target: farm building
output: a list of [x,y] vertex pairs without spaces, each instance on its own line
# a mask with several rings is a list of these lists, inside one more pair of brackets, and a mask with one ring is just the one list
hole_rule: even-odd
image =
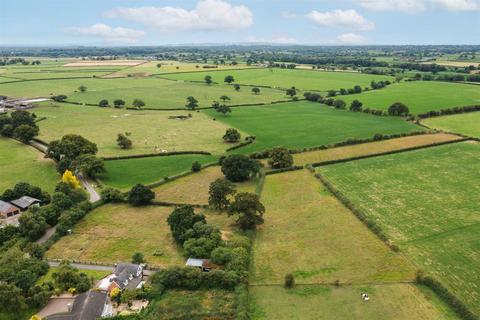
[[0,217],[5,219],[19,214],[20,213],[20,209],[15,206],[11,204],[0,200]]
[[27,196],[22,196],[21,198],[11,201],[11,204],[15,205],[16,207],[20,208],[21,211],[25,211],[29,208],[33,206],[40,206],[41,201],[35,198]]
[[45,319],[50,320],[94,320],[104,316],[111,316],[105,312],[108,310],[107,293],[105,292],[91,290],[77,296],[74,301],[70,309],[67,313],[56,314],[45,317]]
[[207,259],[203,259],[189,258],[186,263],[186,266],[199,268],[200,269],[204,272],[208,272],[212,269],[216,267],[211,261]]
[[125,263],[121,263],[117,265],[113,274],[101,280],[98,289],[110,292],[115,288],[122,290],[127,289],[125,288],[133,289],[137,288],[142,285],[143,277],[143,266],[138,264]]

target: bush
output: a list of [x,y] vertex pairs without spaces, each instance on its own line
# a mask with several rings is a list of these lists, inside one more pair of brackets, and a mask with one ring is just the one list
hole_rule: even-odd
[[197,161],[196,161],[192,163],[191,170],[193,172],[197,172],[201,170],[201,164]]
[[241,137],[241,136],[238,130],[234,128],[229,128],[228,130],[227,128],[225,135],[223,136],[223,140],[226,142],[231,143],[235,143],[239,141]]
[[295,285],[295,280],[293,274],[290,273],[285,275],[284,287],[288,289],[290,289],[294,287]]
[[246,180],[255,175],[259,172],[260,166],[259,162],[244,155],[231,155],[227,157],[222,161],[221,168],[222,172],[226,177],[229,180],[233,182],[241,182]]
[[150,203],[155,197],[155,193],[152,191],[147,187],[141,184],[136,184],[129,192],[127,198],[128,203],[135,206],[145,205]]
[[107,188],[102,189],[100,193],[103,201],[106,202],[111,202],[113,203],[120,202],[124,201],[124,197],[123,193],[119,190],[114,188],[107,187]]
[[287,148],[282,147],[278,147],[273,149],[270,151],[270,159],[268,160],[268,164],[269,164],[271,168],[277,169],[291,167],[293,164],[293,158],[291,154],[289,152]]
[[135,252],[132,256],[132,260],[131,258],[132,263],[136,264],[140,264],[145,262],[144,256],[143,254],[139,252]]
[[407,116],[409,113],[409,108],[404,104],[400,102],[395,102],[395,103],[391,105],[388,109],[388,114],[394,116]]

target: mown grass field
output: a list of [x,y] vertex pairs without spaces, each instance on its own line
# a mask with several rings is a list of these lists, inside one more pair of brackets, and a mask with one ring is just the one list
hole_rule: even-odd
[[440,133],[436,134],[427,134],[398,138],[375,142],[371,142],[367,144],[361,144],[313,151],[295,154],[293,156],[295,165],[304,165],[313,163],[329,161],[361,156],[370,155],[397,150],[427,145],[437,143],[459,140],[461,137],[455,135]]
[[[169,109],[184,109],[187,96],[194,96],[199,102],[199,107],[211,107],[212,101],[219,101],[221,96],[226,95],[231,99],[226,104],[269,103],[273,101],[286,100],[285,92],[281,90],[265,89],[258,95],[253,94],[250,89],[235,91],[233,87],[225,85],[207,85],[203,83],[186,83],[156,78],[133,78],[115,78],[109,79],[89,78],[83,79],[49,80],[27,81],[15,83],[0,84],[0,94],[15,97],[34,97],[41,96],[48,97],[52,95],[64,94],[68,96],[69,101],[83,103],[98,104],[100,100],[107,99],[112,104],[115,99],[123,99],[130,108],[134,99],[142,99],[148,108]],[[78,87],[82,85],[88,87],[86,92],[78,92]],[[77,76],[82,76],[81,72]]]
[[[82,273],[86,274],[89,278],[93,278],[95,280],[93,281],[98,281],[111,274],[111,272],[105,271],[91,270],[79,269],[79,272]],[[48,271],[48,273],[41,277],[37,280],[36,284],[41,285],[48,282],[53,282],[53,273],[57,272],[58,268],[56,267],[50,267]]]
[[[370,86],[371,81],[392,80],[392,77],[377,75],[371,75],[349,72],[331,72],[303,70],[272,69],[264,68],[262,69],[241,70],[219,71],[210,71],[190,73],[169,74],[163,76],[177,80],[203,81],[206,74],[211,75],[214,82],[223,83],[226,76],[231,74],[235,79],[235,83],[247,85],[270,86],[270,87],[289,88],[293,86],[303,91],[308,90],[325,91],[333,89],[338,90],[341,88],[350,88],[356,85],[364,86]],[[247,87],[242,90],[247,90]]]
[[480,164],[478,160],[480,153],[480,145],[475,142],[464,142],[415,151],[339,164],[318,168],[320,172],[371,218],[376,221],[393,241],[421,268],[432,274],[448,287],[476,313],[480,315],[480,282],[478,276],[480,269],[480,253],[479,218]]
[[267,176],[262,194],[262,201],[266,207],[265,222],[257,232],[254,246],[253,267],[250,283],[259,284],[273,284],[282,285],[286,273],[294,273],[297,284],[331,284],[337,280],[341,283],[387,283],[413,280],[415,270],[412,265],[400,255],[392,251],[372,233],[347,209],[335,198],[329,194],[310,172],[303,170]]
[[[209,187],[212,182],[220,178],[225,178],[219,166],[214,166],[206,168],[199,172],[173,181],[162,185],[154,189],[157,200],[175,203],[184,203],[200,205],[207,205],[209,196]],[[237,192],[255,192],[255,181],[246,181],[248,182],[236,183],[235,184]]]
[[283,146],[292,149],[310,147],[338,142],[353,138],[369,138],[377,133],[388,134],[416,131],[423,131],[424,129],[395,117],[379,117],[365,114],[333,109],[317,103],[301,101],[301,102],[284,103],[270,106],[262,106],[235,108],[229,116],[218,115],[212,110],[202,111],[229,126],[237,128],[244,132],[256,137],[254,143],[235,151],[245,153],[263,150],[277,146]]
[[[164,112],[152,111],[142,111],[62,104],[46,103],[40,107],[33,110],[38,117],[46,117],[46,120],[39,121],[40,133],[39,138],[48,141],[59,139],[66,134],[79,134],[97,144],[100,156],[119,156],[150,153],[159,153],[165,150],[169,152],[174,151],[205,151],[218,154],[223,152],[232,145],[224,142],[222,138],[228,127],[221,122],[215,121],[201,113],[191,113],[192,117],[185,120],[169,119],[170,116],[188,116],[188,111],[168,111]],[[130,133],[129,139],[133,142],[132,149],[123,150],[118,147],[116,140],[119,133]]]
[[469,136],[480,138],[480,112],[474,112],[470,113],[460,114],[439,117],[429,118],[422,121],[422,122],[430,127],[442,130],[449,132],[453,132],[463,134]]
[[[332,320],[336,319],[353,320],[425,320],[458,319],[444,304],[440,302],[436,296],[426,289],[407,284],[390,284],[386,285],[365,285],[338,287],[328,286],[298,286],[290,291],[278,286],[255,286],[250,288],[252,309],[253,313],[252,319],[259,320],[275,319],[280,320]],[[361,299],[361,293],[369,293],[370,301],[366,302]]]
[[[46,254],[46,258],[87,261],[111,264],[130,261],[134,251],[143,253],[148,264],[152,266],[162,267],[171,266],[183,266],[185,261],[180,248],[175,244],[166,220],[169,214],[173,211],[172,207],[149,206],[145,207],[133,207],[121,204],[115,205],[106,205],[98,208],[91,212],[74,227],[72,234],[64,237],[54,244]],[[231,219],[224,214],[205,212],[207,219],[210,223],[230,232]]]
[[415,81],[413,82],[403,82],[391,85],[386,88],[364,92],[360,94],[342,96],[338,97],[349,103],[356,99],[362,102],[364,108],[387,110],[389,106],[396,102],[401,102],[407,105],[412,114],[417,114],[424,113],[429,111],[462,106],[480,104],[480,91],[478,87],[474,85],[463,84],[433,81]]
[[[161,180],[167,177],[191,170],[193,162],[198,161],[201,165],[217,161],[214,156],[202,155],[176,155],[174,156],[165,156],[131,159],[106,161],[105,165],[107,172],[99,176],[100,180],[106,185],[124,190],[128,189],[134,185],[139,183],[147,185]],[[192,195],[193,197],[198,193],[195,191]]]
[[43,158],[43,154],[31,147],[14,140],[5,138],[0,138],[0,194],[6,189],[11,188],[18,182],[27,182],[33,185],[41,187],[44,191],[53,192],[55,185],[59,181],[59,177],[56,171],[54,163],[50,160]]
[[146,314],[142,315],[142,319],[149,320],[168,320],[185,319],[194,320],[217,319],[231,320],[235,319],[235,296],[233,292],[221,290],[208,290],[192,291],[172,290],[165,293],[158,299],[153,301]]

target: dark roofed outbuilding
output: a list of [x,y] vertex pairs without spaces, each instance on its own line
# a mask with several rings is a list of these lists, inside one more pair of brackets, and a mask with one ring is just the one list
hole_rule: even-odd
[[105,292],[91,290],[81,294],[76,297],[72,308],[71,312],[67,314],[61,314],[48,316],[46,320],[95,320],[101,317],[104,310],[107,299],[107,293]]
[[20,213],[20,209],[17,207],[9,203],[0,200],[0,217],[3,218],[8,218],[16,215]]
[[23,211],[27,210],[28,208],[32,206],[36,206],[40,205],[41,201],[38,199],[32,197],[26,196],[21,197],[21,198],[11,201],[12,204],[19,208]]

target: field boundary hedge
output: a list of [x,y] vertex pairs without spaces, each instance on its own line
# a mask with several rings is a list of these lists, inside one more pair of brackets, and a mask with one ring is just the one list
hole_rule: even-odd
[[290,167],[278,169],[273,169],[265,172],[265,175],[271,175],[278,174],[286,172],[293,171],[301,170],[305,168],[304,166],[299,166],[295,165]]
[[450,115],[465,113],[476,112],[480,111],[480,105],[471,105],[467,106],[456,107],[444,109],[430,111],[422,114],[418,114],[417,117],[421,119]]
[[406,152],[439,146],[444,145],[462,142],[472,140],[471,138],[463,138],[455,140],[438,142],[423,145],[410,147],[393,150],[376,153],[345,158],[332,160],[328,160],[319,162],[311,163],[310,165],[315,168],[317,167],[329,165],[339,163],[347,162],[364,159],[381,156],[393,154]]
[[430,276],[426,276],[421,272],[417,272],[417,275],[414,281],[418,284],[423,285],[429,288],[442,300],[461,318],[465,320],[477,320],[480,318],[472,312],[465,304],[452,293],[440,282],[434,278]]
[[157,153],[145,154],[129,155],[121,156],[103,157],[101,158],[105,161],[113,161],[117,160],[136,159],[140,158],[157,157],[165,156],[186,155],[213,155],[209,152],[203,151],[171,151],[173,152]]
[[[183,177],[190,176],[188,175],[198,173],[190,170],[189,171],[185,171],[181,173],[163,178],[162,180],[148,184],[147,187],[152,189],[160,186],[169,182],[171,182]],[[201,170],[200,171],[206,168],[218,165],[218,161],[216,161],[201,166]]]
[[235,146],[229,147],[231,148],[226,149],[226,152],[228,152],[244,147],[253,143],[255,141],[252,139],[248,139],[250,140],[241,143]]
[[149,205],[154,206],[171,207],[190,206],[194,207],[195,208],[201,208],[205,209],[208,208],[208,203],[207,205],[199,204],[180,203],[177,203],[165,201],[153,201],[149,203]]

